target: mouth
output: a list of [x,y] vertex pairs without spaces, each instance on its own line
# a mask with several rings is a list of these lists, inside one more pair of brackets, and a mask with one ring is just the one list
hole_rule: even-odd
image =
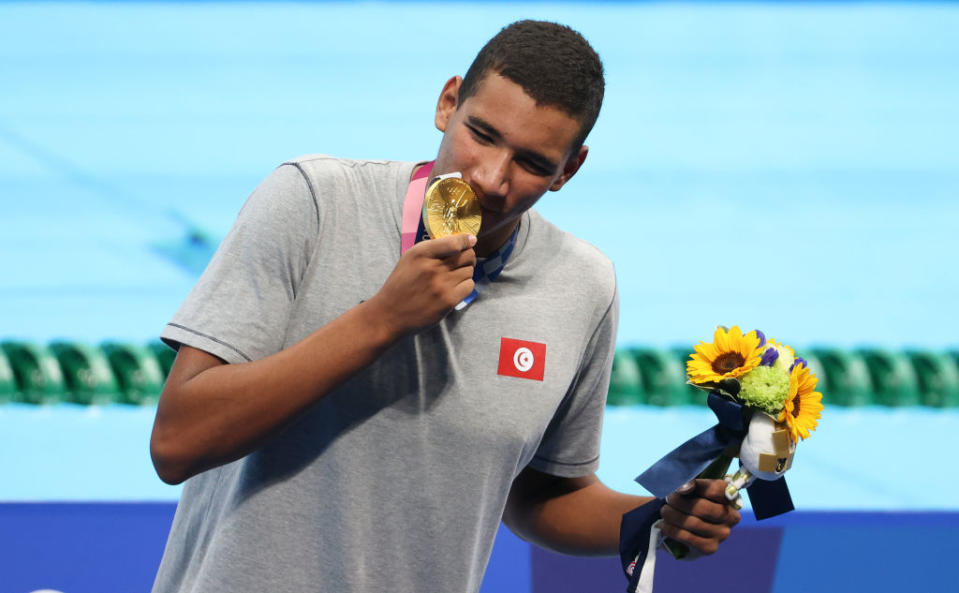
[[492,199],[485,195],[478,192],[476,194],[481,209],[483,213],[497,214],[501,214],[503,209],[503,200],[499,199]]

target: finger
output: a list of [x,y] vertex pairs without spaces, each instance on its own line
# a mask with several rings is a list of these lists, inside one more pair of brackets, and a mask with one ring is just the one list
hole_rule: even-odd
[[736,525],[740,520],[740,515],[731,502],[723,497],[721,502],[701,497],[696,494],[688,495],[673,493],[667,497],[667,506],[685,514],[695,516],[705,521],[716,524]]
[[727,484],[724,479],[695,479],[695,492],[704,498],[718,502],[723,503],[728,501],[725,494]]
[[681,527],[667,523],[664,521],[660,528],[663,535],[680,542],[684,543],[700,553],[706,555],[713,554],[718,548],[720,542],[713,539],[700,536]]
[[457,304],[467,298],[473,291],[475,287],[475,284],[471,275],[469,278],[456,285],[453,291],[453,295],[454,299]]
[[467,249],[446,257],[444,260],[450,269],[455,269],[465,267],[470,268],[470,273],[472,273],[472,268],[474,268],[477,260],[475,252],[473,249]]
[[450,284],[454,285],[458,285],[468,280],[473,280],[473,268],[468,266],[464,266],[462,267],[456,268],[450,271],[448,276]]
[[414,247],[419,247],[420,252],[429,257],[442,259],[470,249],[475,245],[477,240],[475,236],[470,234],[461,233],[429,240],[419,243]]
[[728,500],[725,495],[725,491],[727,484],[724,479],[696,479],[688,482],[676,490],[675,494],[682,495],[689,499],[702,498],[710,500],[719,503],[726,503]]
[[724,541],[729,535],[731,531],[731,526],[724,523],[714,523],[706,521],[693,515],[686,514],[674,508],[667,505],[661,509],[661,514],[665,524],[669,524],[687,531],[703,538]]

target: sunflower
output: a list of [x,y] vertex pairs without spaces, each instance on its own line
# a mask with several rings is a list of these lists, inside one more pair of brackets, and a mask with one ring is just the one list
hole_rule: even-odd
[[817,378],[803,361],[795,363],[790,374],[790,386],[789,393],[778,418],[778,422],[786,424],[795,443],[798,437],[804,439],[808,438],[810,431],[815,430],[824,407],[822,403],[822,394],[815,391],[818,382]]
[[703,342],[695,346],[695,351],[687,362],[687,373],[691,383],[698,384],[717,382],[727,378],[738,378],[759,365],[764,348],[760,347],[761,339],[755,330],[743,335],[737,325],[728,330],[722,327],[716,329],[713,343],[708,344]]

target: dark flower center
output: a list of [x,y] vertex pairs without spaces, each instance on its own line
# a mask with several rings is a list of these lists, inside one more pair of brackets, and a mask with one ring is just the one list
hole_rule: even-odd
[[797,394],[793,400],[793,406],[792,415],[797,418],[800,413],[800,396],[797,392]]
[[745,362],[744,356],[737,352],[726,352],[717,357],[712,363],[712,370],[718,374],[724,374],[734,370],[742,366]]

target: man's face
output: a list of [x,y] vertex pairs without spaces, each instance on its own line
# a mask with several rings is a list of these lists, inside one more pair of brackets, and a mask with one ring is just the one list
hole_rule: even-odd
[[445,133],[432,174],[436,175],[459,171],[477,193],[482,209],[482,222],[478,248],[496,248],[506,240],[522,214],[531,207],[547,190],[556,191],[574,174],[585,158],[587,150],[585,146],[572,154],[572,145],[581,129],[580,122],[555,107],[538,105],[519,85],[497,74],[488,74],[479,83],[475,94],[458,104],[457,97],[461,79],[457,76],[446,83],[437,106],[436,127]]

